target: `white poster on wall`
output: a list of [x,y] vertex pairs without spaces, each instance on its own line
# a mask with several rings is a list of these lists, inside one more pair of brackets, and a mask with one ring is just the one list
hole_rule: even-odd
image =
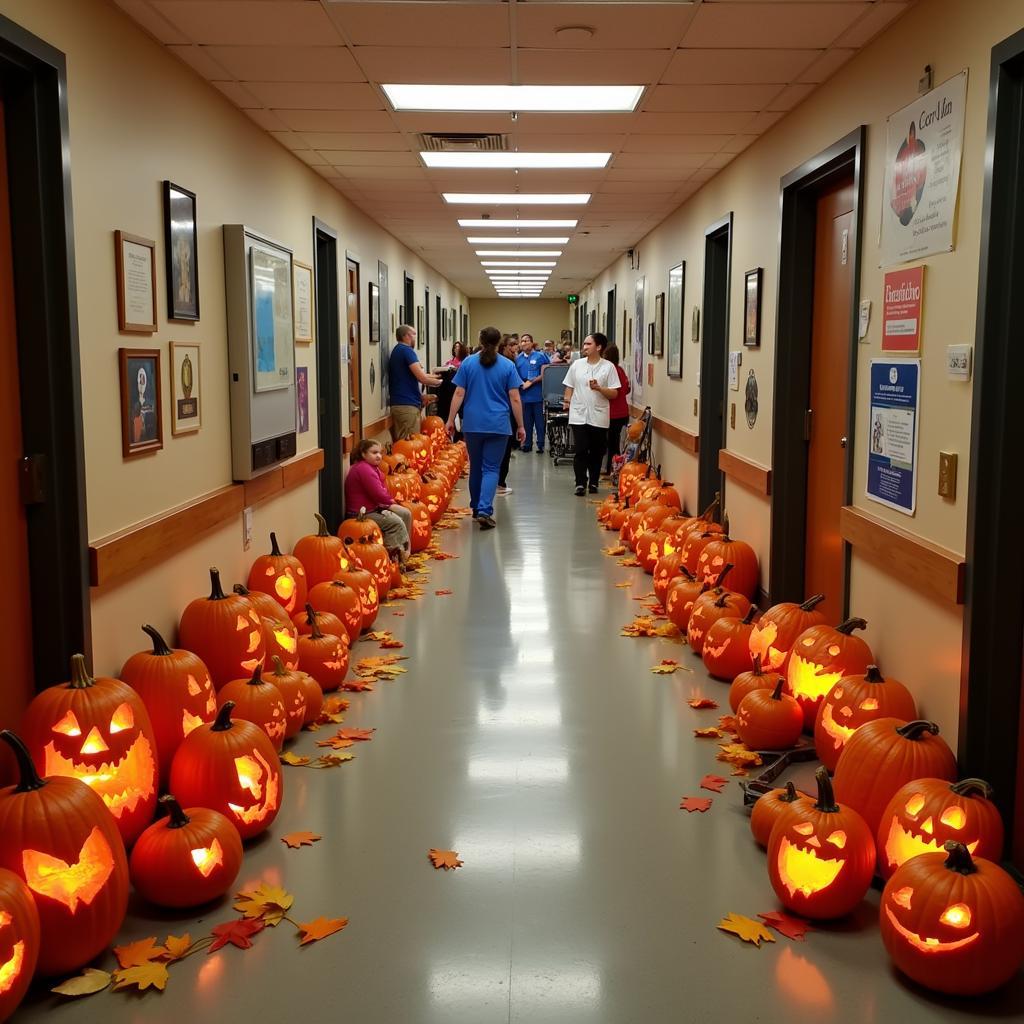
[[963,71],[930,91],[888,118],[886,132],[885,176],[880,233],[881,267],[887,267],[952,250],[964,130],[967,72]]
[[637,405],[641,404],[644,386],[644,369],[645,353],[644,318],[645,277],[639,277],[635,283],[635,316],[633,328],[632,372],[631,393],[632,402]]

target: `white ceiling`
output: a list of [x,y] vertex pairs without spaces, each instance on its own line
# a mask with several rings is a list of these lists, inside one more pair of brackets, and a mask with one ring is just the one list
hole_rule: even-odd
[[[523,207],[523,217],[579,217],[580,223],[566,243],[545,296],[575,292],[670,213],[909,7],[914,0],[699,0],[556,2],[546,0],[373,0],[113,0],[141,27],[213,85],[277,140],[470,296],[493,294],[467,236],[490,232],[457,227],[459,217],[515,217],[514,207],[448,206],[441,192],[593,192],[585,207]],[[380,82],[476,84],[641,84],[647,87],[636,112],[626,114],[520,114],[404,113],[392,111],[379,86]],[[419,158],[419,132],[493,132],[507,135],[509,148],[525,151],[611,151],[613,158],[603,170],[427,170]],[[567,26],[587,26],[593,34],[556,33]]]

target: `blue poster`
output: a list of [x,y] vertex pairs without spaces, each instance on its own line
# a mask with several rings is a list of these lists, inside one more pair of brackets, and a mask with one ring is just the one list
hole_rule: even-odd
[[871,360],[867,489],[868,498],[909,515],[914,515],[916,503],[916,472],[918,441],[918,404],[920,377],[920,360]]

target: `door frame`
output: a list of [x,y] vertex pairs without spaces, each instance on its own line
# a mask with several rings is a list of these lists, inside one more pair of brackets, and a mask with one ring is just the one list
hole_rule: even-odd
[[91,607],[84,437],[71,180],[71,150],[67,104],[68,84],[64,54],[0,15],[0,89],[3,93],[8,145],[8,163],[23,453],[23,482],[37,484],[25,489],[35,687],[43,688],[66,679],[71,654],[81,652],[92,665]]
[[[313,216],[314,302],[316,306],[317,408],[318,442],[324,453],[324,464],[319,476],[319,508],[331,531],[335,530],[344,516],[343,495],[344,480],[342,443],[343,425],[341,394],[340,270],[338,236],[336,229]],[[322,243],[333,248],[332,266],[323,266],[319,249]]]
[[[993,47],[991,59],[975,345],[967,518],[965,599],[959,723],[959,756],[962,767],[994,784],[996,801],[1006,821],[1008,841],[1024,812],[1024,792],[1016,791],[1022,707],[1024,603],[1019,585],[1024,562],[1021,546],[1002,542],[1017,530],[1024,487],[1019,471],[1024,424],[1020,418],[1018,385],[1024,374],[1024,355],[1014,329],[1024,322],[1024,301],[1017,276],[1024,265],[1024,158],[1020,157],[1024,146],[1024,34],[1022,30]],[[1016,868],[1024,868],[1024,851],[1017,849]]]
[[[357,443],[361,439],[364,421],[362,411],[362,327],[362,313],[361,292],[362,286],[361,263],[358,257],[349,251],[345,252],[345,285],[344,292],[346,296],[346,327],[344,333],[344,344],[349,345],[347,307],[349,263],[355,268],[356,280],[356,317],[357,339],[356,346],[359,356],[358,365],[354,374],[349,374],[359,382],[359,404],[356,414],[358,418],[358,431],[352,431],[352,404],[355,399],[350,385],[348,395],[348,433],[354,434],[353,442]],[[350,357],[347,362],[351,365]]]
[[[771,603],[804,599],[808,452],[804,421],[809,393],[813,326],[813,301],[808,301],[807,281],[813,279],[818,196],[824,189],[852,174],[854,190],[851,249],[853,258],[851,298],[844,503],[851,503],[855,441],[857,360],[864,186],[863,166],[866,128],[861,126],[787,174],[780,180],[779,278],[777,300],[775,361],[773,390],[772,467],[769,592]],[[844,541],[842,600],[843,615],[849,611],[850,545]]]
[[[702,329],[700,363],[700,411],[698,421],[700,440],[698,447],[698,507],[707,508],[717,492],[722,496],[724,513],[725,477],[719,466],[718,452],[727,445],[728,418],[725,413],[728,403],[728,371],[732,259],[733,211],[708,226],[704,233],[704,274],[702,296]],[[708,261],[707,256],[715,238],[724,232],[726,240],[726,253],[724,318],[722,327],[723,342],[720,365],[711,363],[712,355],[707,340],[709,293]],[[722,403],[722,435],[718,447],[705,444],[707,432],[702,428],[708,393],[706,386],[709,375],[714,389],[714,377],[707,372],[714,367],[714,373],[721,373],[721,386],[719,396]]]

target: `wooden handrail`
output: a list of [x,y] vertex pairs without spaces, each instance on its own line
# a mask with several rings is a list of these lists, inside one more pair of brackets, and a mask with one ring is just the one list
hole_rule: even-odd
[[768,496],[771,492],[771,469],[748,460],[727,449],[719,449],[719,468],[731,479],[761,495]]
[[[660,417],[652,415],[652,429],[663,438],[692,454],[697,454],[699,450],[699,436]],[[643,408],[630,405],[630,414],[635,418],[641,417],[644,412]]]
[[370,438],[390,431],[393,423],[393,417],[389,414],[380,419],[364,425],[363,432],[364,438]]

